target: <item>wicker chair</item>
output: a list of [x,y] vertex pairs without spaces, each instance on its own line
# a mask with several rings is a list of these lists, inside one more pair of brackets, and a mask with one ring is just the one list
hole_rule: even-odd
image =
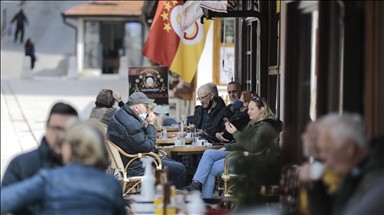
[[[152,158],[155,164],[156,169],[162,169],[162,162],[160,158],[156,153],[152,152],[133,154],[129,154],[124,151],[109,140],[106,140],[106,143],[109,155],[110,161],[110,166],[109,170],[117,179],[121,181],[122,187],[122,192],[124,197],[129,194],[138,192],[140,189],[143,176],[138,176],[128,177],[127,171],[129,166],[133,161],[141,158],[142,157],[147,157]],[[128,163],[124,167],[121,156],[124,156],[130,159]]]
[[[223,196],[226,197],[230,197],[232,194],[232,188],[234,187],[234,183],[230,180],[236,177],[238,176],[230,171],[230,165],[231,159],[235,159],[231,156],[227,156],[224,161],[224,171],[221,177],[222,182],[223,186]],[[277,185],[273,185],[269,186],[261,186],[259,193],[264,196],[267,198],[271,200],[268,201],[273,201],[278,198],[279,194],[279,186]],[[242,152],[238,152],[241,153],[241,156],[247,156],[245,157],[252,156],[258,156],[264,152],[254,153],[250,153],[246,151]]]

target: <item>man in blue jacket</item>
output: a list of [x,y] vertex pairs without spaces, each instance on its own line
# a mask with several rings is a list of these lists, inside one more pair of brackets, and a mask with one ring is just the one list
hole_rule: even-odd
[[[78,119],[78,113],[72,106],[58,101],[58,103],[54,104],[50,111],[46,125],[46,132],[44,137],[42,138],[40,146],[36,150],[21,154],[12,159],[4,174],[2,182],[2,186],[7,186],[31,177],[37,173],[41,169],[48,168],[52,168],[63,165],[61,158],[61,143],[63,142],[66,130],[71,122]],[[32,214],[33,208],[25,208],[12,214]]]
[[[134,92],[129,98],[127,103],[117,111],[117,113],[113,116],[108,125],[107,135],[108,139],[125,151],[127,154],[134,154],[155,151],[156,140],[157,132],[155,127],[156,117],[154,113],[149,111],[148,104],[154,103],[154,99],[149,99],[143,92]],[[170,181],[178,188],[185,186],[186,172],[184,165],[171,159],[166,159],[162,158],[163,167],[164,166],[168,167]],[[129,176],[140,176],[145,173],[140,160],[135,160],[129,167],[128,172]],[[128,163],[129,159],[125,157],[121,157],[125,166]]]

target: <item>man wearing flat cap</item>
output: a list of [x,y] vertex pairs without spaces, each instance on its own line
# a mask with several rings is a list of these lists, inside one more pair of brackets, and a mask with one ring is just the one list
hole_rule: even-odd
[[[155,151],[156,139],[157,132],[155,127],[156,117],[154,113],[149,111],[148,105],[154,102],[154,100],[148,98],[143,92],[134,92],[129,98],[127,103],[123,106],[114,115],[108,125],[107,135],[108,139],[118,146],[128,154],[134,154]],[[186,173],[184,165],[171,159],[162,158],[163,166],[167,166],[169,171],[169,178],[177,188],[185,187]],[[129,176],[140,176],[145,173],[140,160],[136,160],[129,166],[128,173]],[[121,157],[125,166],[128,163],[129,159],[125,157]]]

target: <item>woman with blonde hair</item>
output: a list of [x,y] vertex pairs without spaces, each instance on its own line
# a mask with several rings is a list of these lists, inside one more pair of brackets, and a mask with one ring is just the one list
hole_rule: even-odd
[[67,166],[50,170],[42,170],[34,176],[18,183],[2,188],[1,193],[1,214],[5,214],[26,206],[39,205],[33,209],[36,214],[92,214],[109,215],[126,214],[125,203],[121,191],[121,187],[118,181],[111,176],[105,173],[108,163],[107,152],[102,131],[86,122],[81,122],[72,126],[68,131],[62,146],[63,161]]
[[192,182],[190,185],[184,188],[186,190],[202,190],[202,194],[203,198],[210,198],[213,194],[215,182],[215,177],[224,172],[224,158],[230,154],[242,153],[246,151],[250,154],[268,154],[275,160],[280,153],[278,142],[279,129],[269,122],[276,121],[275,116],[264,99],[257,97],[253,97],[249,103],[247,112],[249,116],[250,121],[242,131],[238,130],[232,123],[228,122],[225,123],[226,130],[234,136],[235,143],[225,144],[225,147],[220,150],[206,150],[203,155],[200,161]]

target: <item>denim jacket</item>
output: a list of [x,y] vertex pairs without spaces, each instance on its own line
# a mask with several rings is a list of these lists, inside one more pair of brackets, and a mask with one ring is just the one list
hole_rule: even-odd
[[120,183],[112,177],[106,174],[101,170],[96,168],[79,164],[71,164],[67,166],[50,170],[42,170],[37,174],[31,178],[22,181],[2,188],[1,193],[1,214],[6,214],[14,210],[33,204],[38,204],[36,214],[49,214],[74,215],[78,214],[85,215],[103,215],[126,214],[124,200],[122,196]]

